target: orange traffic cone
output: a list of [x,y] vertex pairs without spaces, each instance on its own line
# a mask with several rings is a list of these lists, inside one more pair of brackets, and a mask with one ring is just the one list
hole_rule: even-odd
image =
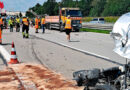
[[0,26],[0,44],[2,44],[2,31]]
[[16,52],[14,44],[14,42],[12,42],[12,47],[11,54],[11,58],[9,64],[16,64],[20,62],[17,60]]

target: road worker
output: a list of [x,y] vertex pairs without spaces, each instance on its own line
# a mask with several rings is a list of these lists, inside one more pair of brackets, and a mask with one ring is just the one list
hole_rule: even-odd
[[67,36],[67,40],[70,41],[70,35],[72,28],[72,24],[71,20],[70,15],[68,15],[66,20],[65,23],[65,31]]
[[2,44],[2,34],[3,24],[3,20],[0,16],[0,44]]
[[10,32],[13,32],[13,20],[12,16],[9,20],[8,25],[9,23],[10,28]]
[[41,33],[45,33],[45,19],[42,15],[41,25],[42,25],[43,32]]
[[[22,30],[23,38],[29,38],[29,19],[27,17],[23,17],[22,24]],[[26,34],[25,32],[26,29]]]
[[41,20],[42,19],[38,18],[38,24],[39,28],[38,26],[39,30],[41,27]]
[[0,17],[0,27],[2,31],[3,29],[3,20],[1,16]]
[[16,22],[16,32],[19,32],[20,30],[20,19],[17,15]]
[[38,27],[39,29],[38,22],[38,17],[36,17],[35,22],[35,29],[36,29],[35,33],[38,33]]

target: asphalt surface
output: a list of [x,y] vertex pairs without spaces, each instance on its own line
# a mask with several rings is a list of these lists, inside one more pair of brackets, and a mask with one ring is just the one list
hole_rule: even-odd
[[62,45],[72,48],[73,48],[79,51],[88,52],[84,54],[89,54],[98,56],[102,56],[101,57],[106,59],[111,62],[116,62],[120,64],[124,64],[125,63],[125,59],[120,56],[114,52],[113,53],[114,46],[114,42],[111,36],[109,35],[111,34],[102,34],[98,33],[84,32],[72,32],[71,35],[71,42],[69,42],[66,40],[66,36],[65,32],[60,33],[59,31],[51,30],[47,30],[45,34],[44,35],[40,33],[39,34],[35,34],[34,29],[29,32],[31,33],[29,34],[34,35],[39,38],[42,38],[49,41]]
[[[87,69],[98,68],[102,69],[104,68],[108,68],[114,66],[118,66],[120,62],[120,64],[125,63],[125,58],[124,60],[117,56],[112,52],[113,44],[114,44],[112,40],[109,35],[104,34],[88,33],[84,32],[76,33],[72,33],[71,43],[66,40],[66,36],[64,32],[62,33],[61,33],[58,31],[50,30],[52,31],[46,30],[45,34],[42,34],[42,32],[40,29],[38,34],[35,33],[35,29],[31,28],[30,29],[30,35],[29,39],[23,39],[22,37],[22,33],[20,32],[9,32],[9,30],[4,30],[3,33],[3,45],[7,50],[10,54],[11,50],[11,43],[14,42],[15,44],[16,51],[18,58],[18,60],[22,63],[41,64],[53,70],[62,74],[66,77],[72,79],[72,74],[74,71]],[[114,60],[112,59],[113,61],[107,60],[90,55],[84,53],[61,45],[57,43],[61,43],[65,45],[66,45],[94,53],[101,55],[106,55],[106,57],[109,56],[110,58],[114,58],[116,61],[118,63],[113,62]],[[116,58],[120,58],[119,59],[115,59]]]

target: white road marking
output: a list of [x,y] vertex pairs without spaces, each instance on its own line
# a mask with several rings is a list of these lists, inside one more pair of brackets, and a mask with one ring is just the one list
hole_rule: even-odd
[[11,55],[10,55],[6,49],[1,45],[0,46],[0,52],[1,54],[8,63],[10,60]]
[[85,53],[98,57],[106,59],[109,59],[110,61],[110,58],[100,55],[93,53],[90,52],[85,50],[80,49],[73,47],[70,46],[62,43],[57,43],[59,44],[66,47],[79,51]]

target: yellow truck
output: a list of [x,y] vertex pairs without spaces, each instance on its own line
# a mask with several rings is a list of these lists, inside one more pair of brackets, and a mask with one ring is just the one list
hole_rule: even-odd
[[67,17],[69,14],[72,20],[72,31],[79,31],[80,29],[81,27],[82,29],[82,23],[81,19],[82,21],[82,16],[81,12],[79,8],[61,8],[60,11],[59,16],[45,16],[45,20],[46,28],[49,29],[50,29],[54,28],[59,30],[62,31],[64,30],[65,22],[67,18]]

